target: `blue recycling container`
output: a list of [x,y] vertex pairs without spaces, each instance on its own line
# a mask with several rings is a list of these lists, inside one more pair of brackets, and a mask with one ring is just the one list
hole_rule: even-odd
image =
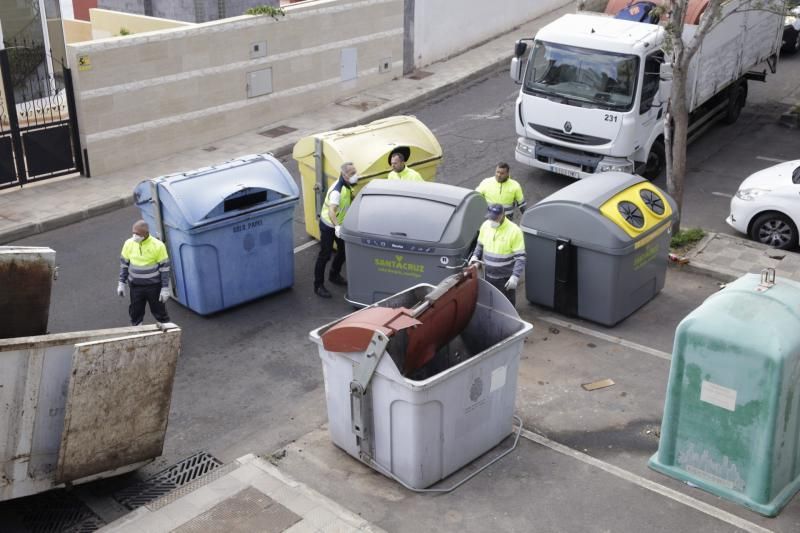
[[243,157],[219,165],[143,181],[134,190],[135,202],[154,235],[165,241],[171,259],[174,276],[173,296],[183,305],[202,315],[211,314],[292,286],[294,280],[293,213],[299,198],[299,190],[293,178],[282,164],[268,153]]

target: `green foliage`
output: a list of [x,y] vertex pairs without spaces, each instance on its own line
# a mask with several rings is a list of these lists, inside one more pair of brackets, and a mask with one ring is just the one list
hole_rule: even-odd
[[132,32],[126,28],[125,27],[121,27],[118,34],[120,36],[124,36],[131,35]]
[[701,228],[690,228],[689,229],[681,230],[671,237],[670,248],[677,249],[684,248],[692,245],[699,241],[704,237],[705,233]]
[[262,5],[249,8],[245,11],[245,14],[250,15],[267,15],[278,21],[279,17],[284,17],[285,13],[283,8],[266,5]]

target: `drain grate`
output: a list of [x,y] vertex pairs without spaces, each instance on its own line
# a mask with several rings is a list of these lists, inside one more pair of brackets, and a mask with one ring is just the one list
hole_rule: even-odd
[[206,452],[200,452],[185,459],[144,481],[133,486],[119,491],[113,496],[119,503],[132,510],[145,505],[194,480],[221,466],[222,462]]
[[289,126],[282,125],[265,131],[260,132],[258,134],[266,137],[275,138],[292,132],[297,131],[297,129]]
[[415,80],[420,80],[430,76],[433,74],[432,72],[420,70],[415,71],[406,77]]
[[106,525],[104,521],[98,517],[75,496],[63,490],[57,490],[30,497],[17,500],[16,507],[16,513],[26,532],[35,533],[91,533]]

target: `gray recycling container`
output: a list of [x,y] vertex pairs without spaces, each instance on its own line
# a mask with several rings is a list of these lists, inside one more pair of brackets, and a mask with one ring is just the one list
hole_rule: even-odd
[[[447,477],[502,442],[512,431],[519,363],[524,341],[534,326],[520,318],[516,310],[502,293],[483,280],[479,280],[477,306],[468,324],[461,334],[438,352],[435,358],[452,358],[454,353],[462,354],[458,363],[421,381],[404,377],[389,354],[382,357],[369,384],[371,420],[370,438],[374,445],[371,467],[400,480],[413,488],[425,488]],[[310,339],[316,344],[322,362],[330,437],[334,444],[355,458],[361,460],[359,444],[352,428],[350,384],[368,352],[332,352],[325,349],[321,336],[340,319],[310,332]],[[421,283],[375,304],[379,307],[412,307],[435,287]]]
[[222,164],[184,173],[160,177],[142,182],[134,189],[135,202],[154,235],[166,242],[174,274],[174,294],[178,301],[201,315],[210,314],[292,286],[294,279],[293,228],[293,213],[299,198],[298,187],[286,168],[269,153],[242,157]]
[[640,176],[618,172],[607,172],[576,182],[547,197],[525,212],[521,221],[527,254],[526,273],[526,297],[532,303],[551,308],[562,314],[584,318],[611,327],[628,316],[655,296],[664,286],[670,237],[670,229],[676,208],[674,201],[665,193]]
[[474,190],[438,183],[374,180],[363,188],[350,207],[343,223],[341,235],[346,244],[346,269],[348,280],[347,301],[358,306],[368,305],[419,283],[437,284],[453,272],[449,267],[457,267],[467,261],[476,241],[478,232],[485,216],[487,205],[482,196]]

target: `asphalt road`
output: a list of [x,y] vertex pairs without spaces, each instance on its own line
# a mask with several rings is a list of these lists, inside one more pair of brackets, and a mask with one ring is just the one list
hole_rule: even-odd
[[[325,423],[322,374],[315,346],[307,339],[309,331],[353,310],[340,298],[321,300],[312,293],[312,270],[317,248],[313,246],[296,254],[294,288],[210,317],[201,317],[173,302],[168,305],[172,318],[184,330],[183,351],[177,373],[164,456],[140,471],[94,488],[101,493],[146,477],[198,451],[206,451],[226,462],[248,452],[263,453],[275,450]],[[683,226],[698,226],[717,231],[730,231],[726,224],[728,197],[749,173],[775,163],[770,160],[797,158],[800,133],[777,126],[778,116],[787,108],[783,101],[800,80],[800,55],[782,61],[780,73],[763,86],[752,82],[750,102],[735,126],[716,127],[690,148]],[[512,165],[512,175],[522,183],[530,204],[571,183],[568,178],[518,166],[514,160],[513,106],[518,88],[503,71],[407,112],[416,115],[432,129],[442,145],[445,154],[437,180],[473,188],[483,178],[493,174],[495,163],[504,159]],[[54,284],[49,331],[58,332],[121,326],[127,324],[127,302],[115,296],[119,249],[138,213],[131,207],[15,243],[49,246],[56,250],[61,278]],[[302,225],[301,207],[296,209],[294,229],[297,246],[309,240]],[[284,163],[297,176],[293,160]],[[339,287],[329,287],[337,296],[343,292]],[[9,508],[7,504],[0,504],[0,515]]]

